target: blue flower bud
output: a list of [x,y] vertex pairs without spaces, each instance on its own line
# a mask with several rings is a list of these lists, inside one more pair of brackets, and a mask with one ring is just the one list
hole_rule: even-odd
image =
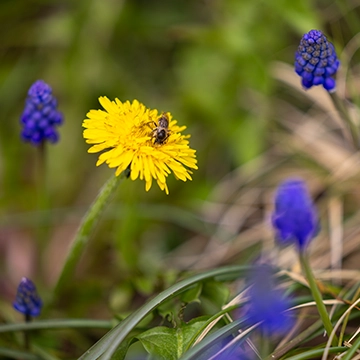
[[280,243],[287,244],[295,243],[301,251],[305,249],[308,244],[317,234],[319,230],[319,221],[316,208],[312,201],[305,184],[301,179],[289,179],[281,183],[277,190],[275,197],[275,208],[272,217],[272,224],[276,232],[277,239]]
[[14,300],[13,307],[17,310],[25,315],[32,316],[37,316],[40,314],[42,306],[42,302],[39,296],[38,296],[36,288],[34,284],[29,278],[23,277],[18,287],[15,302]]
[[335,91],[336,83],[334,77],[338,69],[340,62],[337,57],[333,44],[327,40],[326,36],[320,30],[312,30],[302,36],[300,44],[295,55],[295,71],[302,79],[302,84],[305,89],[311,88],[312,86],[321,85],[329,92]]
[[57,99],[52,94],[52,88],[42,80],[37,80],[30,88],[28,92],[28,96],[26,100],[25,107],[20,119],[23,126],[21,135],[24,141],[28,141],[35,145],[38,145],[44,141],[49,141],[52,143],[56,143],[59,137],[56,128],[57,126],[62,124],[63,120],[63,115],[57,109]]
[[283,291],[278,288],[275,280],[272,268],[268,265],[259,265],[252,270],[249,277],[249,288],[248,292],[249,298],[249,306],[247,310],[250,326],[258,323],[265,336],[283,335],[290,329],[293,324],[293,319],[287,311],[290,307],[290,299],[284,295]]

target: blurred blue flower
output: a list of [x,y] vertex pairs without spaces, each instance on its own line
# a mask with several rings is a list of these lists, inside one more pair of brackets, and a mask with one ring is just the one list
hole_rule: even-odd
[[276,236],[278,241],[283,244],[296,243],[298,247],[301,251],[305,249],[308,244],[317,234],[319,230],[319,223],[317,211],[308,192],[306,185],[301,179],[286,179],[278,188],[275,197],[275,208],[272,217],[272,224],[276,232]]
[[[218,354],[214,360],[252,360],[259,359],[255,355],[253,351],[248,346],[244,346],[243,342],[236,342],[225,350],[219,348],[215,351],[213,349],[213,354],[205,352],[202,356],[200,356],[199,360],[207,360],[216,354]],[[232,341],[233,337],[232,336],[229,340],[223,343],[223,347],[228,346],[228,343]]]
[[277,288],[272,268],[268,265],[258,265],[250,272],[248,284],[250,286],[248,291],[249,299],[249,306],[246,313],[249,317],[248,322],[252,325],[258,323],[265,336],[283,335],[290,329],[293,324],[293,320],[289,313],[286,310],[290,308],[290,299],[284,295],[283,291]]
[[42,302],[39,296],[38,296],[36,288],[34,284],[29,278],[23,277],[18,287],[15,302],[14,300],[13,307],[17,310],[25,315],[32,316],[37,316],[40,314],[42,306]]
[[57,126],[62,124],[63,120],[63,116],[61,112],[57,111],[57,99],[52,94],[52,88],[42,80],[37,80],[30,88],[28,92],[28,96],[25,103],[25,108],[21,116],[21,123],[23,127],[21,134],[24,141],[28,141],[35,145],[38,145],[44,141],[48,140],[52,143],[57,143],[59,136],[56,129]]
[[300,44],[295,55],[295,71],[302,79],[302,84],[305,89],[308,89],[316,85],[322,85],[326,90],[330,92],[335,90],[336,84],[334,77],[338,69],[340,62],[337,57],[333,44],[327,40],[326,36],[320,30],[312,30],[302,36]]

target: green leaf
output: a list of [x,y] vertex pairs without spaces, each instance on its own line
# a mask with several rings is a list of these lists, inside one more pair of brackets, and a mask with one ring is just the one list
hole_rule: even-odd
[[209,317],[210,316],[201,316],[203,317],[196,318],[183,325],[182,327],[178,329],[177,333],[178,343],[179,350],[181,350],[179,353],[179,357],[183,354],[188,347],[189,343],[192,342],[194,336],[196,336],[203,328],[208,321]]
[[128,349],[132,343],[136,342],[137,340],[136,338],[132,338],[126,341],[125,341],[121,344],[113,355],[112,360],[124,360],[126,356]]
[[220,282],[216,281],[208,281],[206,282],[205,282],[203,287],[202,296],[203,296],[209,299],[213,303],[220,307],[221,307],[228,302],[230,292],[228,287],[224,284]]
[[194,360],[198,359],[200,355],[204,354],[204,352],[211,348],[229,335],[237,333],[238,329],[243,325],[246,319],[242,318],[234,321],[231,323],[222,327],[222,328],[214,332],[207,336],[200,342],[196,345],[190,348],[181,358],[181,360]]
[[177,314],[179,309],[178,310],[178,305],[174,304],[174,302],[169,301],[162,304],[157,308],[157,310],[158,314],[165,320],[174,325],[175,326],[176,325],[176,321],[175,314]]
[[144,347],[147,352],[154,357],[158,359],[171,360],[177,360],[177,345],[176,330],[162,326],[153,328],[143,333],[137,337]]
[[154,289],[154,280],[151,278],[143,276],[135,277],[133,283],[137,291],[138,291],[143,295],[149,296],[153,291]]
[[233,305],[221,310],[217,313],[210,317],[207,317],[207,319],[203,324],[201,328],[199,328],[197,332],[193,334],[192,338],[190,340],[186,346],[185,352],[186,351],[188,351],[193,345],[196,340],[206,328],[208,326],[214,321],[218,319],[223,317],[223,315],[237,308],[237,305]]
[[202,283],[198,283],[196,286],[183,293],[180,298],[182,302],[187,303],[196,302],[200,302],[200,300],[199,298],[203,288],[203,284]]
[[190,321],[189,323],[183,325],[177,329],[162,326],[151,329],[137,336],[140,341],[148,353],[153,357],[160,360],[177,360],[182,355],[195,334],[197,334],[207,321],[208,317],[201,317]]

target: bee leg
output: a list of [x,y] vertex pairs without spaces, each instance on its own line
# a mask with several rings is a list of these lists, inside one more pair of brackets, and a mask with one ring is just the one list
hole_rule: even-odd
[[131,162],[126,169],[124,171],[124,175],[126,179],[130,177],[131,171]]

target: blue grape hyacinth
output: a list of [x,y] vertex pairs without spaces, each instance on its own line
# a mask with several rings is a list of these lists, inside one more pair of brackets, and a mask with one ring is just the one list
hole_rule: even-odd
[[302,36],[300,44],[295,55],[295,71],[302,79],[302,84],[305,89],[309,89],[313,86],[322,85],[327,91],[331,92],[335,90],[336,84],[334,77],[339,67],[340,63],[337,57],[333,44],[327,40],[326,36],[320,30],[312,30]]
[[310,196],[305,183],[300,179],[287,179],[279,185],[275,197],[275,208],[272,217],[272,224],[276,232],[277,241],[285,245],[295,243],[302,252],[305,249],[310,241],[316,236],[319,230],[319,221],[316,208]]
[[42,306],[42,301],[37,292],[36,288],[34,284],[29,278],[23,277],[18,287],[15,302],[14,300],[13,306],[16,310],[22,313],[27,316],[37,316],[40,314]]
[[57,110],[57,100],[52,94],[52,89],[48,84],[41,80],[38,80],[30,87],[26,101],[24,110],[21,116],[21,123],[23,127],[21,134],[24,141],[28,141],[35,145],[38,145],[47,140],[52,143],[57,143],[59,136],[56,127],[63,123],[63,114]]
[[255,267],[250,273],[248,282],[250,287],[248,291],[249,299],[249,306],[247,310],[248,320],[251,325],[258,323],[265,336],[283,335],[290,329],[293,324],[293,319],[288,311],[287,311],[291,306],[289,297],[286,297],[283,291],[279,288],[277,286],[274,275],[274,271],[270,265],[263,264]]

